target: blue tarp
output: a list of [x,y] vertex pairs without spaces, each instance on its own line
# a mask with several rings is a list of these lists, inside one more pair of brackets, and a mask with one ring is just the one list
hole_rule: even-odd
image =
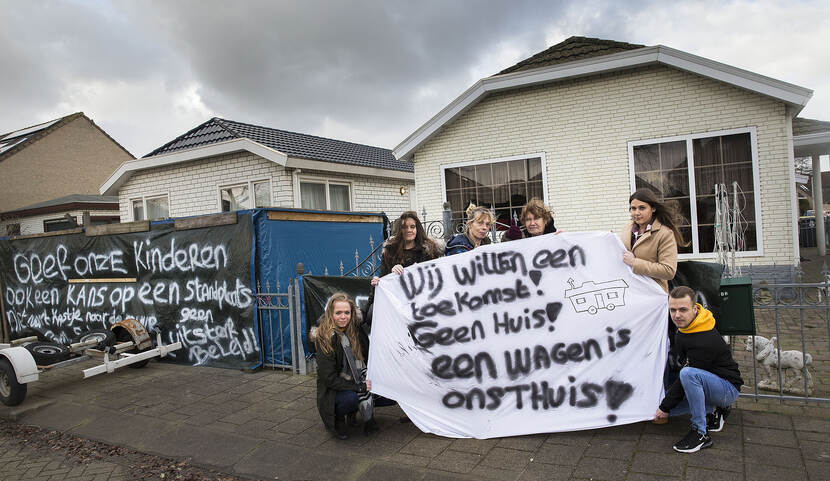
[[[323,275],[327,270],[330,275],[340,275],[341,261],[346,271],[355,266],[355,251],[361,260],[370,254],[372,243],[376,248],[383,240],[383,222],[356,222],[276,220],[269,220],[267,211],[290,212],[313,212],[290,209],[262,209],[254,213],[254,225],[256,236],[256,254],[258,291],[276,293],[279,285],[279,292],[287,292],[290,280],[297,275],[297,262],[303,263],[305,272]],[[264,360],[266,364],[279,365],[291,365],[290,325],[287,311],[270,310],[270,320],[268,310],[259,310],[259,323],[262,331]],[[305,323],[303,318],[302,335],[303,344],[307,346]]]

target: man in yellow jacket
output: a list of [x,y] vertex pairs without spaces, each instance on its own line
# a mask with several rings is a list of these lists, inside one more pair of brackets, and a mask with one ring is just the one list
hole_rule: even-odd
[[686,358],[686,366],[681,369],[678,380],[670,387],[655,414],[655,421],[663,421],[670,415],[691,413],[691,431],[673,447],[677,452],[692,453],[713,445],[709,432],[719,432],[723,427],[731,404],[737,399],[742,381],[738,365],[732,357],[730,348],[715,328],[715,320],[710,311],[695,303],[696,294],[692,289],[682,286],[673,289],[669,295],[669,307],[672,320],[679,330],[675,336],[676,351],[681,360]]

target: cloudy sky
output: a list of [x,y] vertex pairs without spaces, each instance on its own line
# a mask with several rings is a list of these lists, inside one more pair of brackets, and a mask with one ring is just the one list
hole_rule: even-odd
[[297,1],[147,0],[102,1],[96,0],[0,0],[4,20],[0,35],[0,132],[11,131],[81,110],[135,155],[139,157],[214,116],[277,128],[392,148],[477,80],[576,34],[648,45],[661,44],[812,89],[815,94],[800,116],[830,121],[830,3],[826,1],[695,1],[691,2],[605,1],[483,1],[301,0]]

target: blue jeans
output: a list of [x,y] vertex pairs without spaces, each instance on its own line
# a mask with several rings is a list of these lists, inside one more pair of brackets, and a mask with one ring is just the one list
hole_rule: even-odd
[[690,367],[685,367],[680,371],[679,378],[684,390],[685,399],[672,410],[669,415],[673,416],[691,413],[691,423],[699,433],[703,434],[707,432],[706,414],[712,412],[715,407],[729,407],[737,398],[739,393],[733,384],[708,371]]
[[336,391],[335,408],[335,415],[339,417],[358,411],[359,398],[358,394],[353,391],[344,390],[344,391]]

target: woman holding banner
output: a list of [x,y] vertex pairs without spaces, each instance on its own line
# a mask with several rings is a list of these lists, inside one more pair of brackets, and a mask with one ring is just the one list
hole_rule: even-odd
[[[632,268],[634,273],[648,276],[655,280],[665,292],[669,292],[668,281],[674,278],[677,269],[678,245],[686,245],[678,228],[679,216],[675,209],[659,201],[653,192],[647,189],[638,189],[629,198],[629,210],[632,220],[621,232],[621,239],[626,249],[623,255],[623,262]],[[669,316],[667,323],[667,329],[669,340],[669,350],[663,382],[665,386],[670,386],[677,377],[681,367],[674,351],[674,335],[676,328]]]
[[[380,277],[384,276],[392,272],[398,275],[403,274],[403,269],[417,263],[425,262],[443,256],[444,244],[429,238],[415,211],[406,211],[393,223],[392,236],[384,242],[380,270]],[[371,328],[373,314],[374,289],[381,278],[376,276],[371,279],[372,290],[367,305],[366,317],[367,323]],[[375,400],[379,406],[395,405],[393,401],[379,398]],[[400,423],[410,421],[405,414],[399,418]]]
[[361,321],[355,302],[347,294],[341,292],[333,294],[327,304],[323,315],[318,322],[318,327],[312,328],[309,337],[316,345],[318,370],[317,383],[317,407],[325,426],[339,439],[348,439],[346,417],[351,425],[356,425],[356,412],[360,409],[364,422],[364,434],[369,434],[379,429],[373,417],[373,408],[371,391],[371,381],[365,378],[369,343],[366,335],[358,325]]
[[467,221],[464,227],[464,232],[455,236],[448,242],[446,252],[447,256],[470,251],[477,247],[492,243],[487,236],[492,225],[495,221],[493,214],[487,207],[480,206],[478,207],[471,203],[466,211]]
[[557,232],[553,218],[553,212],[538,198],[534,197],[522,208],[520,220],[524,226],[525,237],[532,237]]
[[[415,211],[406,211],[394,222],[391,237],[384,242],[380,270],[380,278],[392,272],[401,275],[405,267],[434,259],[443,255],[443,245],[428,237]],[[377,275],[371,282],[373,288],[380,281]]]
[[621,232],[621,239],[626,249],[622,259],[625,264],[631,267],[635,274],[642,274],[652,278],[668,294],[668,281],[674,278],[677,267],[678,245],[686,245],[678,229],[679,217],[675,209],[659,201],[653,192],[647,189],[639,189],[629,197],[631,220]]

